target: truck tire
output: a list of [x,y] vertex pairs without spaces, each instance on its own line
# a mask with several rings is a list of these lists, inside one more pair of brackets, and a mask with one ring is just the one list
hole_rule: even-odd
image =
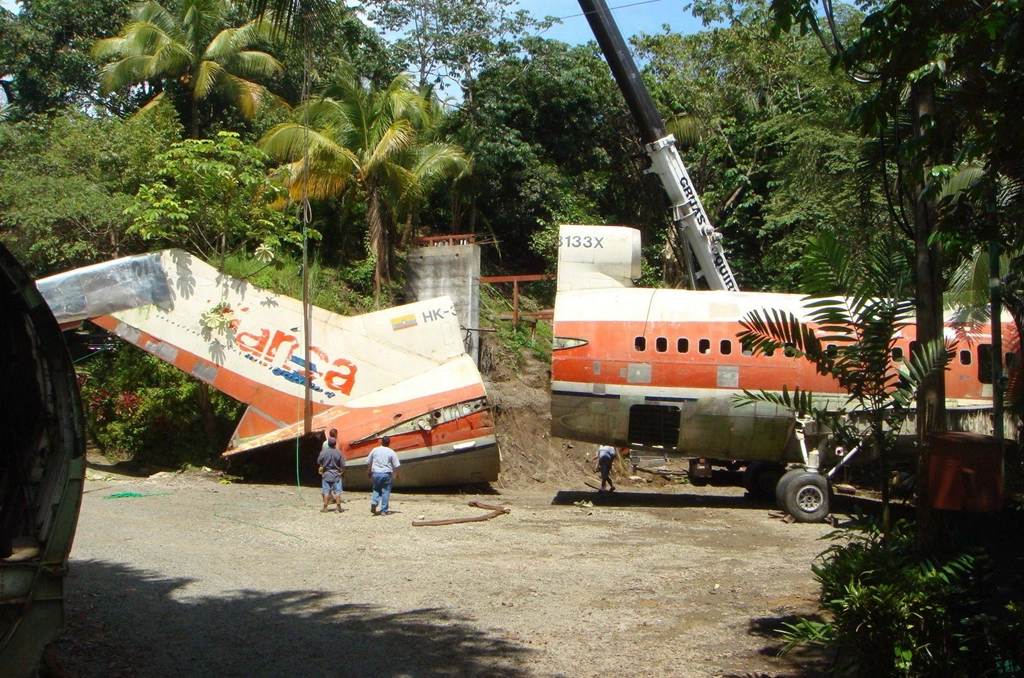
[[830,491],[828,479],[820,474],[801,470],[796,473],[792,471],[778,484],[782,489],[782,508],[798,522],[804,523],[821,522],[828,516],[830,508]]
[[751,463],[747,466],[744,476],[744,486],[751,498],[762,501],[769,501],[775,496],[776,488],[785,473],[785,468],[780,464],[772,462],[756,461]]
[[788,485],[792,480],[806,472],[803,468],[798,468],[786,472],[776,485],[774,493],[776,504],[779,509],[785,510],[785,492]]

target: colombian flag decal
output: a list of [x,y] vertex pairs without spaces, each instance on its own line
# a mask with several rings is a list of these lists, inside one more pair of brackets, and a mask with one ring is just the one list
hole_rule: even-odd
[[415,314],[410,314],[391,319],[392,329],[395,331],[417,326],[417,320]]

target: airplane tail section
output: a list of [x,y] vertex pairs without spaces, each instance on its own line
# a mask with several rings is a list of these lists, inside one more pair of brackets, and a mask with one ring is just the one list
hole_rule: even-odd
[[[307,362],[302,338],[303,310],[301,302],[228,276],[181,250],[166,250],[82,268],[38,281],[37,286],[61,324],[67,325],[88,319],[249,406],[236,429],[229,454],[295,436],[294,428],[302,417],[306,380],[310,380],[315,421],[324,429],[336,424],[367,438],[408,416],[438,414],[451,404],[472,401],[487,410],[482,378],[465,350],[457,314],[450,297],[441,297],[352,317],[312,308],[309,357]],[[478,428],[476,435],[491,436],[491,456],[498,459],[492,433]],[[453,428],[463,427],[465,416],[459,414]],[[329,411],[338,416],[318,417]],[[380,419],[386,409],[389,420]]]
[[631,287],[633,280],[641,277],[641,240],[639,230],[618,226],[561,225],[559,232],[557,291],[562,292],[581,290]]

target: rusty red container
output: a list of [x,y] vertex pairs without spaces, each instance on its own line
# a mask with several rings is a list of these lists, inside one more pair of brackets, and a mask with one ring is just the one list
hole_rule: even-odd
[[1002,508],[1003,488],[1003,441],[995,437],[963,432],[944,432],[930,435],[929,493],[932,507],[937,509],[980,512],[997,511]]

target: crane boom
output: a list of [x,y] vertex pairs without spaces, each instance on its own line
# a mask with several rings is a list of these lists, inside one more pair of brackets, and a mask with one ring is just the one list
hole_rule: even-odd
[[710,289],[735,291],[739,289],[721,244],[721,234],[713,227],[679,153],[673,136],[668,133],[621,34],[604,0],[578,0],[617,83],[640,130],[645,150],[651,159],[652,165],[649,171],[657,174],[672,203],[671,210],[674,227],[691,252],[699,268],[698,275],[705,279]]

